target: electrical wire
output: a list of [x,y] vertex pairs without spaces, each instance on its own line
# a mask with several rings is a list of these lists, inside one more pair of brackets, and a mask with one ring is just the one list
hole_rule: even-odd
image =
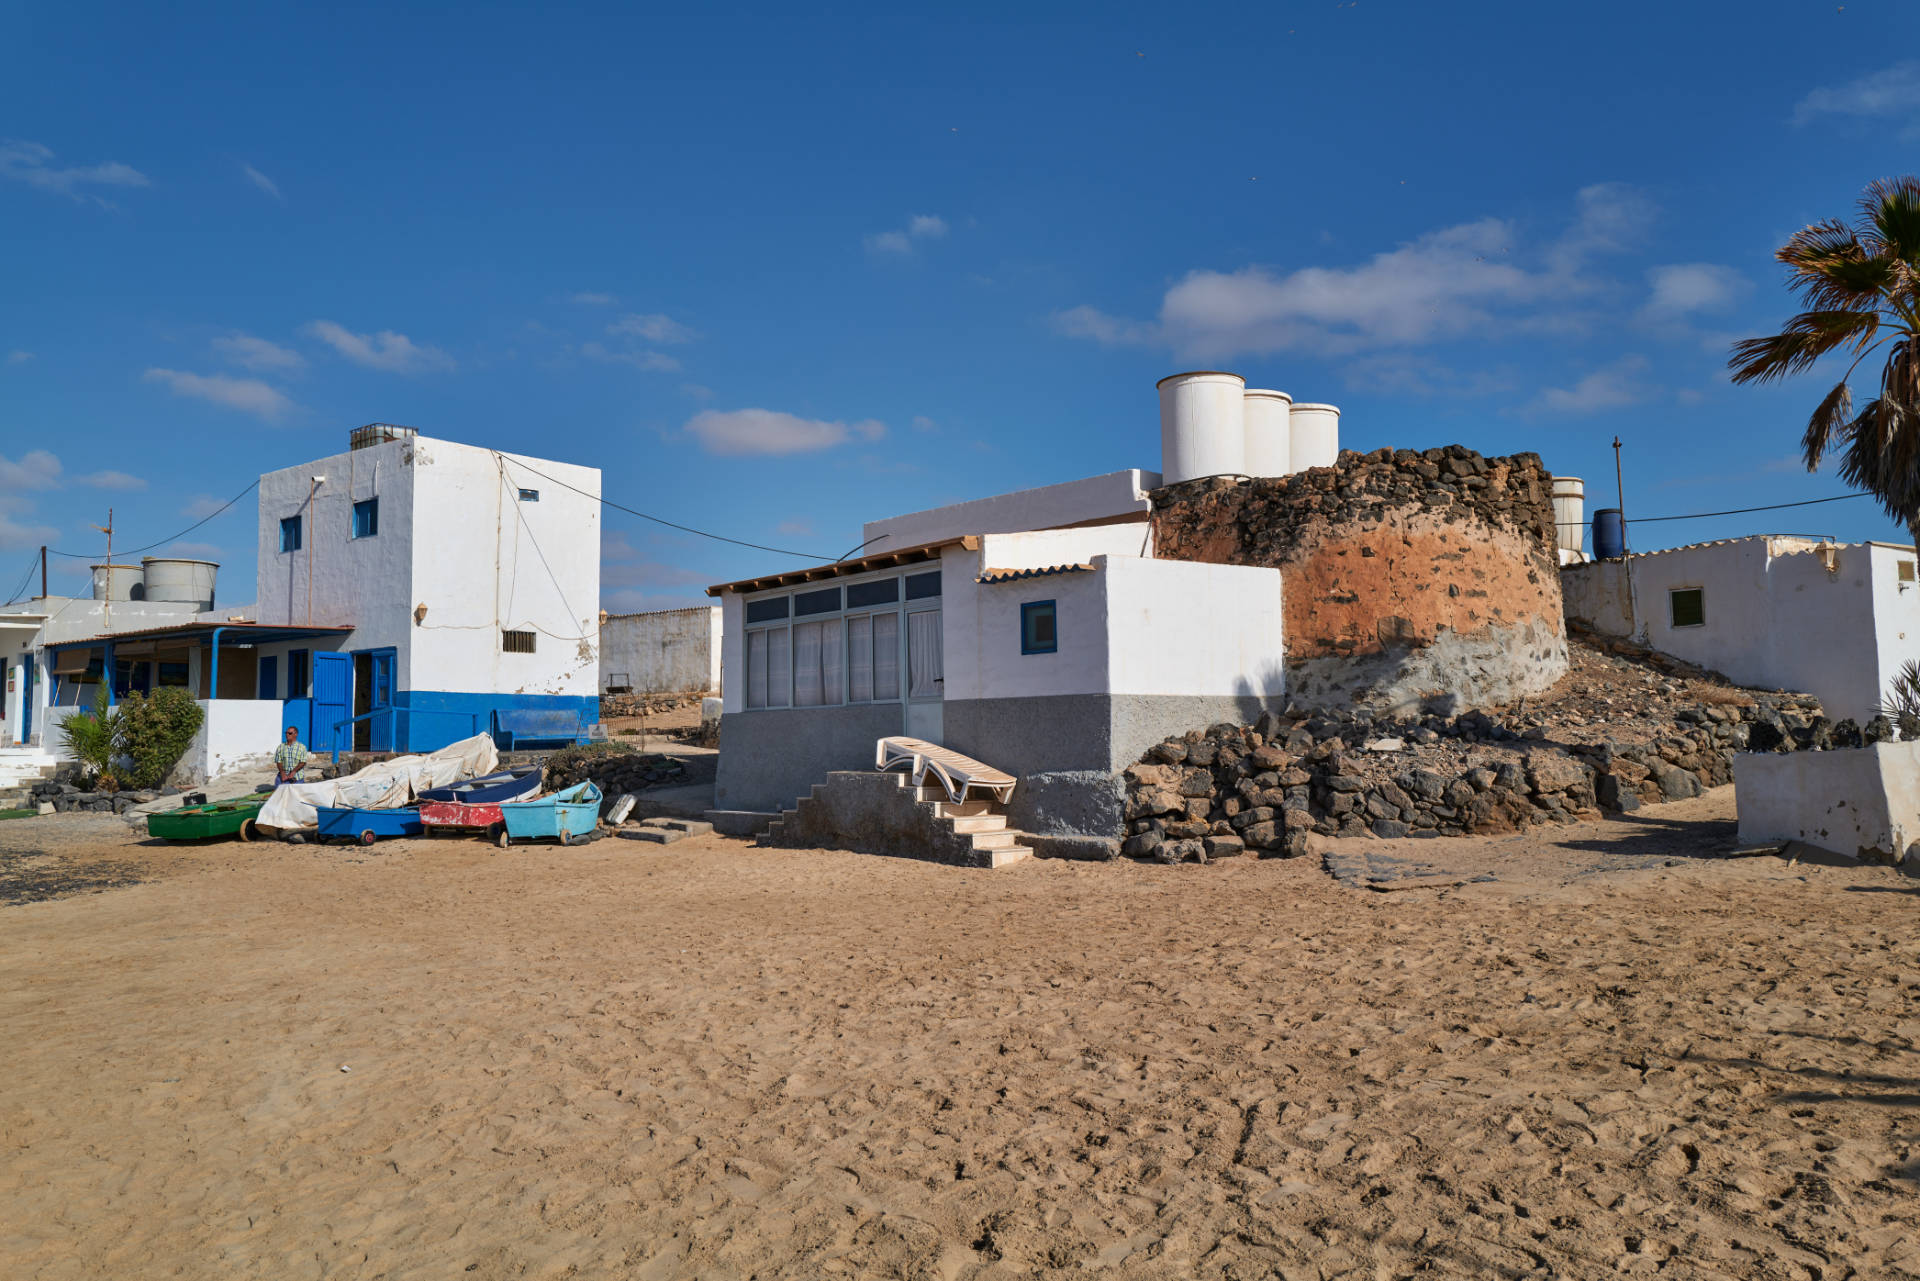
[[1809,506],[1874,496],[1866,493],[1854,493],[1833,497],[1767,505],[1749,508],[1681,515],[1633,518],[1628,519],[1627,523],[1646,523],[1705,518]]
[[828,563],[832,563],[834,558],[753,543],[716,534],[654,516],[623,505],[601,495],[594,495],[563,481],[545,474],[517,459],[509,458],[494,452],[507,463],[606,506],[645,520],[710,539],[744,547]]
[[30,558],[27,572],[15,592],[5,604],[10,605],[26,598],[25,594],[32,580],[33,575],[38,566],[38,559],[37,555]]
[[[260,482],[257,478],[220,508],[189,527],[170,536],[144,546],[120,551],[120,555],[134,555],[175,541],[196,530],[224,513],[257,487]],[[71,559],[84,560],[90,559],[93,554],[77,554],[49,549],[49,554]]]

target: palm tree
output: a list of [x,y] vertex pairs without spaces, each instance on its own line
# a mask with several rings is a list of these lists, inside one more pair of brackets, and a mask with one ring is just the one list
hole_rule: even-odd
[[[1864,190],[1852,228],[1835,219],[1816,223],[1794,234],[1775,256],[1789,268],[1789,286],[1807,309],[1792,317],[1777,335],[1736,342],[1729,360],[1733,383],[1767,382],[1808,370],[1827,353],[1844,350],[1854,355],[1847,372],[1813,411],[1802,442],[1807,469],[1814,472],[1829,454],[1836,455],[1842,479],[1871,495],[1920,542],[1920,180],[1910,176],[1876,181]],[[1875,351],[1885,352],[1879,394],[1856,413],[1848,378]]]

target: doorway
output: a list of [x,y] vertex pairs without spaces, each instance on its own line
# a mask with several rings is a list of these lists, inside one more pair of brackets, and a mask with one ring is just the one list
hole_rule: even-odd
[[354,669],[354,715],[367,717],[355,722],[353,735],[354,751],[390,752],[395,750],[393,716],[366,714],[386,712],[393,707],[396,650],[390,649],[357,652],[353,655]]

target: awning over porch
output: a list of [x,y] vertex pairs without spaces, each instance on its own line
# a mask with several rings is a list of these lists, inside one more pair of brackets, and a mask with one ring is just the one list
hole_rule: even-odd
[[354,630],[353,626],[277,625],[241,621],[221,623],[199,622],[109,633],[93,637],[49,644],[45,647],[54,657],[54,675],[70,675],[87,671],[87,661],[75,662],[77,655],[100,649],[110,705],[114,699],[112,665],[116,658],[161,659],[165,654],[205,647],[210,653],[210,666],[205,684],[208,697],[220,697],[220,655],[222,648],[249,648],[289,641],[343,638]]

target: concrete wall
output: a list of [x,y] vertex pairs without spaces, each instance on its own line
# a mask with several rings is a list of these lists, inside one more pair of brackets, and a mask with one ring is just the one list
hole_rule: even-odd
[[[1914,561],[1913,548],[1879,543],[1825,545],[1809,539],[1761,536],[1636,555],[1627,560],[1565,567],[1568,614],[1607,634],[1629,636],[1642,644],[1722,673],[1740,684],[1799,691],[1817,696],[1831,717],[1863,720],[1873,715],[1888,684],[1905,662],[1920,658],[1920,583],[1899,580],[1899,564]],[[1683,588],[1701,588],[1704,623],[1691,626],[1673,626],[1669,593]]]
[[866,523],[862,535],[868,541],[867,554],[891,551],[969,535],[1036,530],[1111,521],[1147,519],[1150,508],[1148,493],[1160,484],[1159,473],[1129,470],[1069,482],[1019,491]]
[[774,812],[790,808],[831,770],[872,770],[876,739],[903,733],[902,706],[898,702],[834,707],[729,713],[722,716],[715,793],[715,808]]
[[1815,752],[1740,754],[1734,760],[1739,837],[1747,843],[1800,840],[1835,853],[1872,862],[1920,864],[1920,743],[1879,743],[1865,748]]
[[200,786],[233,771],[271,768],[273,754],[280,742],[283,728],[281,703],[276,700],[199,700],[204,715],[202,725],[169,779],[178,786]]
[[723,608],[715,606],[608,616],[600,628],[600,690],[608,689],[616,674],[625,674],[633,691],[641,694],[702,692],[721,688]]

